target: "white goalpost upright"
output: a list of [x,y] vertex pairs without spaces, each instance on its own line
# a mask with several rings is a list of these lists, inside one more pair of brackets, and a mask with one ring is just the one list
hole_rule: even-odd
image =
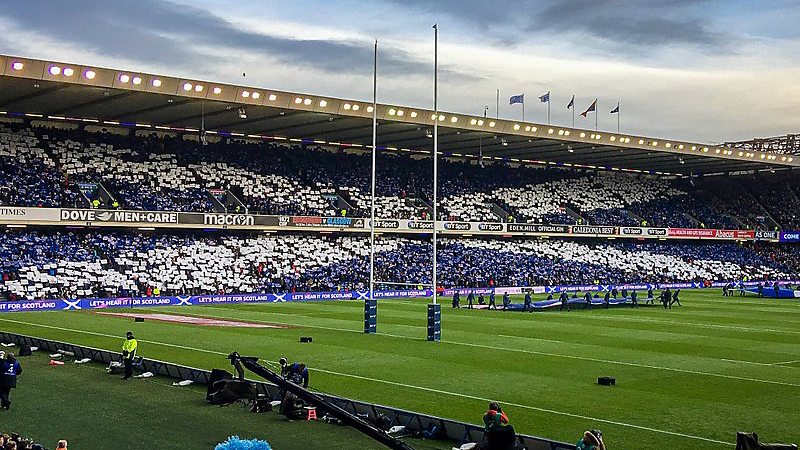
[[375,39],[374,48],[373,83],[372,152],[371,176],[370,225],[370,255],[369,278],[369,296],[365,303],[365,312],[364,333],[369,334],[377,333],[377,303],[374,297],[374,269],[375,247],[375,202],[376,180],[376,160],[377,148],[376,144],[377,136],[377,61],[378,41]]
[[434,104],[434,111],[433,118],[434,122],[433,133],[433,148],[432,152],[433,162],[433,206],[432,249],[432,263],[433,267],[432,280],[432,292],[433,300],[432,304],[428,305],[428,326],[427,341],[439,341],[441,338],[441,306],[437,301],[437,289],[438,285],[437,270],[437,229],[436,225],[438,217],[438,124],[439,120],[438,101],[438,23],[433,25],[434,33],[434,78],[433,82]]

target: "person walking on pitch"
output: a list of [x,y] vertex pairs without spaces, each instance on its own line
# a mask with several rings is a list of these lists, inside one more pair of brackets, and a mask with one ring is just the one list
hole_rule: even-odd
[[568,294],[564,291],[563,290],[560,296],[561,305],[559,310],[561,311],[566,308],[566,309],[569,313],[570,309],[569,304],[569,298]]

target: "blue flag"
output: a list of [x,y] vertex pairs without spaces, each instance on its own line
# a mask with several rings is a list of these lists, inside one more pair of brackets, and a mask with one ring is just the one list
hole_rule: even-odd
[[567,109],[570,109],[574,107],[574,104],[575,96],[573,95],[570,101],[567,106]]
[[509,101],[511,105],[518,103],[524,103],[524,94],[520,94],[522,95],[518,95],[512,96],[510,97]]
[[550,91],[547,92],[547,93],[540,96],[539,98],[541,102],[549,102],[550,100]]
[[620,105],[619,102],[615,109],[611,110],[610,113],[610,114],[614,114],[619,113],[620,109]]

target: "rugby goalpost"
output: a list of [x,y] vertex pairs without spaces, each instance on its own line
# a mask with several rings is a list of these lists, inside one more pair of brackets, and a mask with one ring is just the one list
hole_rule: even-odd
[[[427,341],[441,341],[441,306],[437,301],[437,230],[436,223],[438,216],[438,124],[439,120],[438,105],[438,22],[432,26],[434,30],[434,77],[433,81],[434,105],[433,147],[432,151],[433,165],[433,194],[432,259],[432,282],[431,287],[433,302],[427,306]],[[377,38],[374,44],[373,63],[372,148],[370,214],[370,249],[369,292],[368,299],[365,299],[364,334],[373,334],[377,332],[377,301],[374,296],[375,279],[374,274],[375,242],[375,203],[376,181],[377,129],[377,66],[378,44]],[[429,286],[421,283],[381,282],[380,284],[403,286]]]

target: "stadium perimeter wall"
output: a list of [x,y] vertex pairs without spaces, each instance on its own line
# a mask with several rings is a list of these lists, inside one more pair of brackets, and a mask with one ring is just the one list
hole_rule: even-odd
[[[41,208],[4,206],[0,210],[0,224],[11,225],[127,227],[189,229],[220,229],[262,231],[300,231],[305,230],[367,233],[370,229],[370,220],[363,218],[299,216],[278,216],[245,214],[173,212],[169,211],[137,211],[59,208]],[[585,225],[436,221],[436,230],[446,234],[525,236],[610,237],[641,239],[686,239],[791,242],[800,242],[800,231],[773,231],[673,228]],[[376,219],[376,230],[385,233],[430,233],[434,225],[433,221],[389,219]]]
[[[391,425],[402,425],[413,430],[425,429],[430,423],[436,423],[444,431],[444,438],[462,442],[478,442],[482,439],[484,427],[403,410],[386,406],[358,401],[319,393],[323,398],[353,414],[367,415],[372,422],[380,415],[386,415],[391,421]],[[0,331],[0,342],[37,347],[41,351],[53,352],[66,351],[73,353],[76,360],[88,358],[95,362],[106,364],[122,359],[120,354],[105,350]],[[142,359],[142,371],[148,371],[155,374],[181,380],[191,380],[196,383],[207,385],[212,372],[153,359]],[[522,434],[518,434],[518,441],[529,450],[573,450],[575,445]],[[255,381],[258,393],[273,399],[280,399],[280,389],[275,385],[267,382]]]

